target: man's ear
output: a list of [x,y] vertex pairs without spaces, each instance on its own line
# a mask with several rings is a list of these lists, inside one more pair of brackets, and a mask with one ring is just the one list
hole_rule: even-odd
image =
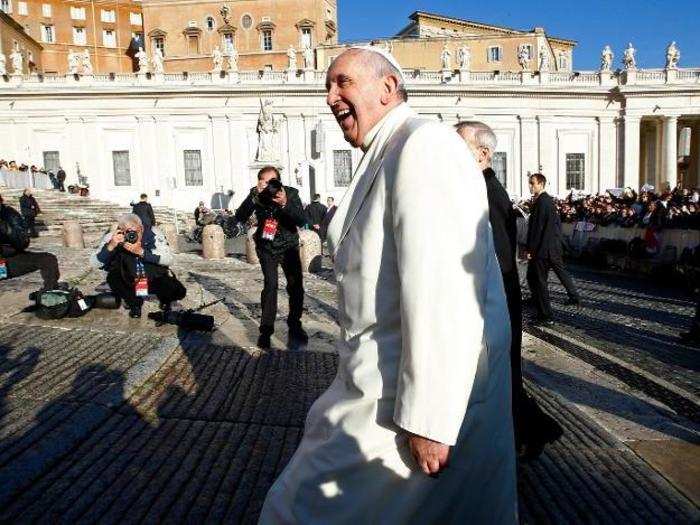
[[397,78],[393,75],[386,75],[383,79],[381,102],[383,105],[387,105],[391,103],[398,89],[399,82]]

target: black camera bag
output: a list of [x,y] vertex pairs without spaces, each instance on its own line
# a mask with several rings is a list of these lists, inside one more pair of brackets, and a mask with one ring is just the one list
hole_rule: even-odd
[[92,308],[94,299],[83,296],[82,292],[75,288],[58,288],[49,290],[42,290],[36,293],[36,315],[41,319],[49,320],[60,319],[65,317],[74,318],[83,316]]

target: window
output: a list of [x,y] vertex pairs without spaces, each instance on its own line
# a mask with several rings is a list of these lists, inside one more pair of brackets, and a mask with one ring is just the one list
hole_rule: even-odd
[[184,150],[184,160],[185,182],[185,186],[203,186],[203,181],[201,157],[201,150]]
[[51,4],[42,4],[42,13],[43,17],[51,17],[52,15],[52,8]]
[[241,21],[241,26],[245,29],[247,30],[251,28],[253,24],[253,20],[251,16],[248,14],[246,14],[242,16]]
[[563,52],[559,54],[559,69],[562,70],[568,70],[568,57],[566,53]]
[[131,186],[129,154],[128,149],[121,151],[112,151],[113,162],[114,182],[114,186]]
[[45,43],[55,43],[55,31],[53,25],[46,25],[42,24],[41,27],[42,41]]
[[303,27],[301,30],[301,37],[300,44],[302,49],[308,47],[312,47],[312,35],[311,28],[307,27]]
[[130,21],[131,25],[141,26],[143,25],[142,18],[142,14],[140,13],[130,12]]
[[207,30],[211,31],[216,28],[214,27],[216,26],[215,19],[211,16],[207,16],[205,20],[205,26]]
[[583,190],[585,183],[585,154],[581,153],[566,153],[566,189],[574,189]]
[[50,171],[55,174],[56,174],[60,166],[60,159],[58,151],[43,151],[43,166],[46,171]]
[[234,34],[230,32],[227,32],[222,34],[222,43],[223,49],[227,52],[229,52],[234,47]]
[[73,27],[73,43],[77,45],[86,45],[86,32],[84,27]]
[[507,180],[507,152],[494,152],[492,163],[492,168],[494,171],[498,180],[503,186],[505,189]]
[[71,7],[70,9],[71,15],[71,19],[76,20],[85,20],[86,18],[86,12],[84,7]]
[[488,62],[500,62],[502,58],[502,51],[501,47],[497,46],[492,46],[488,48],[488,53],[487,58]]
[[103,10],[105,9],[101,10],[101,20],[102,22],[113,23],[116,21],[116,17],[115,12],[114,10]]
[[272,51],[273,48],[272,43],[272,30],[267,29],[261,32],[261,46],[264,51]]
[[531,60],[534,58],[533,46],[530,44],[526,44],[528,45],[524,45],[524,47],[527,53],[528,58]]
[[11,0],[0,0],[0,10],[6,13],[11,13],[12,9]]
[[160,50],[164,57],[165,55],[164,37],[154,37],[152,41],[153,46],[159,49],[161,49]]
[[116,42],[115,31],[113,30],[103,30],[103,45],[106,47],[116,47]]
[[187,37],[188,47],[188,51],[189,55],[195,55],[199,54],[199,39],[197,36],[191,35]]
[[352,165],[351,150],[333,150],[334,181],[335,187],[348,187],[352,178]]
[[18,9],[18,13],[19,15],[28,16],[28,6],[27,2],[23,1],[21,1],[17,3]]

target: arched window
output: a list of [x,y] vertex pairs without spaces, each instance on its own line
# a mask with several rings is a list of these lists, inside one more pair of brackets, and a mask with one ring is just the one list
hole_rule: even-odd
[[241,19],[241,27],[246,30],[250,29],[253,25],[253,21],[252,16],[248,14],[244,14]]
[[216,24],[215,20],[213,16],[207,16],[205,20],[205,26],[209,32],[215,29],[216,25]]

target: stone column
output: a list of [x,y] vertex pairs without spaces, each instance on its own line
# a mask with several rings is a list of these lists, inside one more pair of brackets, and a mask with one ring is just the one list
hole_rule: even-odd
[[259,259],[257,255],[256,246],[254,236],[256,228],[252,227],[247,231],[246,236],[246,259],[249,264],[255,265],[259,264]]
[[231,182],[231,175],[232,169],[230,151],[229,128],[227,117],[223,115],[210,115],[213,151],[215,152],[212,156],[214,167],[214,192],[223,191],[224,194],[229,190],[233,190]]
[[222,228],[218,225],[211,224],[206,226],[205,225],[202,235],[202,255],[204,259],[224,259],[226,255],[225,244],[225,236]]
[[557,143],[556,124],[554,118],[546,116],[538,116],[537,119],[539,123],[539,168],[546,177],[548,182],[547,186],[547,190],[550,194],[555,195],[559,193],[561,187],[565,185],[565,181],[559,181],[560,177],[557,154]]
[[639,164],[640,154],[640,123],[641,117],[636,115],[625,115],[624,120],[624,162],[623,185],[638,190],[640,186]]
[[315,273],[320,271],[322,263],[321,248],[321,240],[318,234],[309,230],[299,230],[300,244],[300,257],[303,271],[307,273]]
[[529,195],[528,180],[528,175],[539,171],[538,123],[534,116],[520,115],[520,144],[521,166],[521,185],[520,189],[521,195],[525,196]]
[[686,186],[691,187],[696,187],[700,186],[700,123],[696,123],[692,128],[691,135],[691,164],[689,176]]
[[616,129],[614,117],[606,116],[598,117],[599,133],[598,131],[599,143],[599,183],[597,188],[592,189],[597,192],[603,192],[608,189],[616,187],[617,179],[616,146]]
[[78,221],[65,221],[62,226],[63,240],[63,246],[71,248],[85,248],[82,227]]
[[158,227],[164,235],[173,253],[179,253],[179,243],[177,231],[175,224],[168,223],[158,225]]
[[663,166],[660,191],[666,190],[666,183],[672,190],[676,185],[677,179],[678,147],[677,124],[678,116],[665,116],[663,122]]

